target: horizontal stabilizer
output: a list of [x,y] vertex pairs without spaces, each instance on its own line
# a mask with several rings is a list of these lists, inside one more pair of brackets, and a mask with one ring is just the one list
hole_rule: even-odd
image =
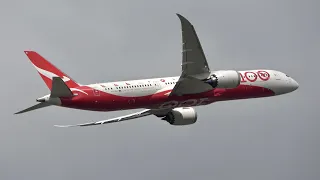
[[52,87],[50,97],[54,98],[57,97],[72,97],[73,95],[73,94],[69,88],[65,83],[60,77],[53,77],[52,82]]
[[40,102],[42,103],[39,103],[35,105],[25,109],[14,114],[19,114],[27,112],[38,109],[46,107],[52,105],[44,102]]

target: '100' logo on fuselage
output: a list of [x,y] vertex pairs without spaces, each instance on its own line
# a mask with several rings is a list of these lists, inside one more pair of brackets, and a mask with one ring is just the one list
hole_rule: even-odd
[[270,78],[270,74],[266,71],[258,71],[256,72],[248,71],[243,73],[240,73],[241,81],[242,82],[254,82],[258,80],[258,78],[263,81],[268,81]]

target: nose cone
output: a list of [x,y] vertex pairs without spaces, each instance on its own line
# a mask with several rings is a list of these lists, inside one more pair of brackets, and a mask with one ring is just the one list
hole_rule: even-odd
[[291,79],[291,83],[290,83],[292,90],[293,91],[294,91],[299,88],[299,83],[298,85],[297,81],[295,81],[292,77]]
[[299,88],[299,84],[292,78],[289,77],[284,80],[281,80],[275,81],[274,86],[274,88],[272,88],[275,94],[278,95],[289,93],[294,91],[298,89]]

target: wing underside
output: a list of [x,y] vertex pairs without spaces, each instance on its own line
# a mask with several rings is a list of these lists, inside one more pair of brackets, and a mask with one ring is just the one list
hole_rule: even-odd
[[205,92],[212,89],[212,87],[202,81],[210,76],[211,72],[204,53],[200,42],[194,27],[186,18],[179,14],[177,14],[181,22],[182,40],[182,72],[180,77],[178,81],[170,95],[176,95],[193,94],[198,93]]
[[206,78],[210,75],[210,69],[208,64],[203,50],[201,44],[194,27],[187,19],[179,14],[177,14],[179,18],[181,23],[182,41],[182,72],[183,72],[189,76],[191,76],[199,78],[199,79]]

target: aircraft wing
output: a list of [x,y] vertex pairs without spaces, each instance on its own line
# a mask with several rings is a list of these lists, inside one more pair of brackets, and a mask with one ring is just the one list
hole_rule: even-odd
[[177,82],[174,87],[170,94],[170,96],[176,95],[180,96],[186,94],[195,94],[212,90],[212,86],[196,78],[182,74]]
[[207,78],[210,74],[211,72],[204,53],[200,42],[196,32],[192,24],[184,17],[179,14],[177,14],[181,22],[182,38],[183,49],[182,54],[182,72],[183,72],[189,76],[191,76],[196,77],[200,79]]
[[123,121],[130,120],[146,116],[153,115],[152,110],[148,109],[145,110],[131,114],[114,118],[109,119],[105,120],[101,120],[101,121],[85,123],[81,124],[71,125],[54,125],[57,127],[70,127],[83,126],[87,126],[100,125],[112,123]]
[[196,32],[192,24],[184,17],[179,14],[177,14],[181,22],[182,34],[183,51],[182,52],[182,73],[176,85],[170,95],[176,95],[191,94],[203,92],[210,90],[212,87],[202,81],[210,76],[211,72],[204,53],[200,42]]

